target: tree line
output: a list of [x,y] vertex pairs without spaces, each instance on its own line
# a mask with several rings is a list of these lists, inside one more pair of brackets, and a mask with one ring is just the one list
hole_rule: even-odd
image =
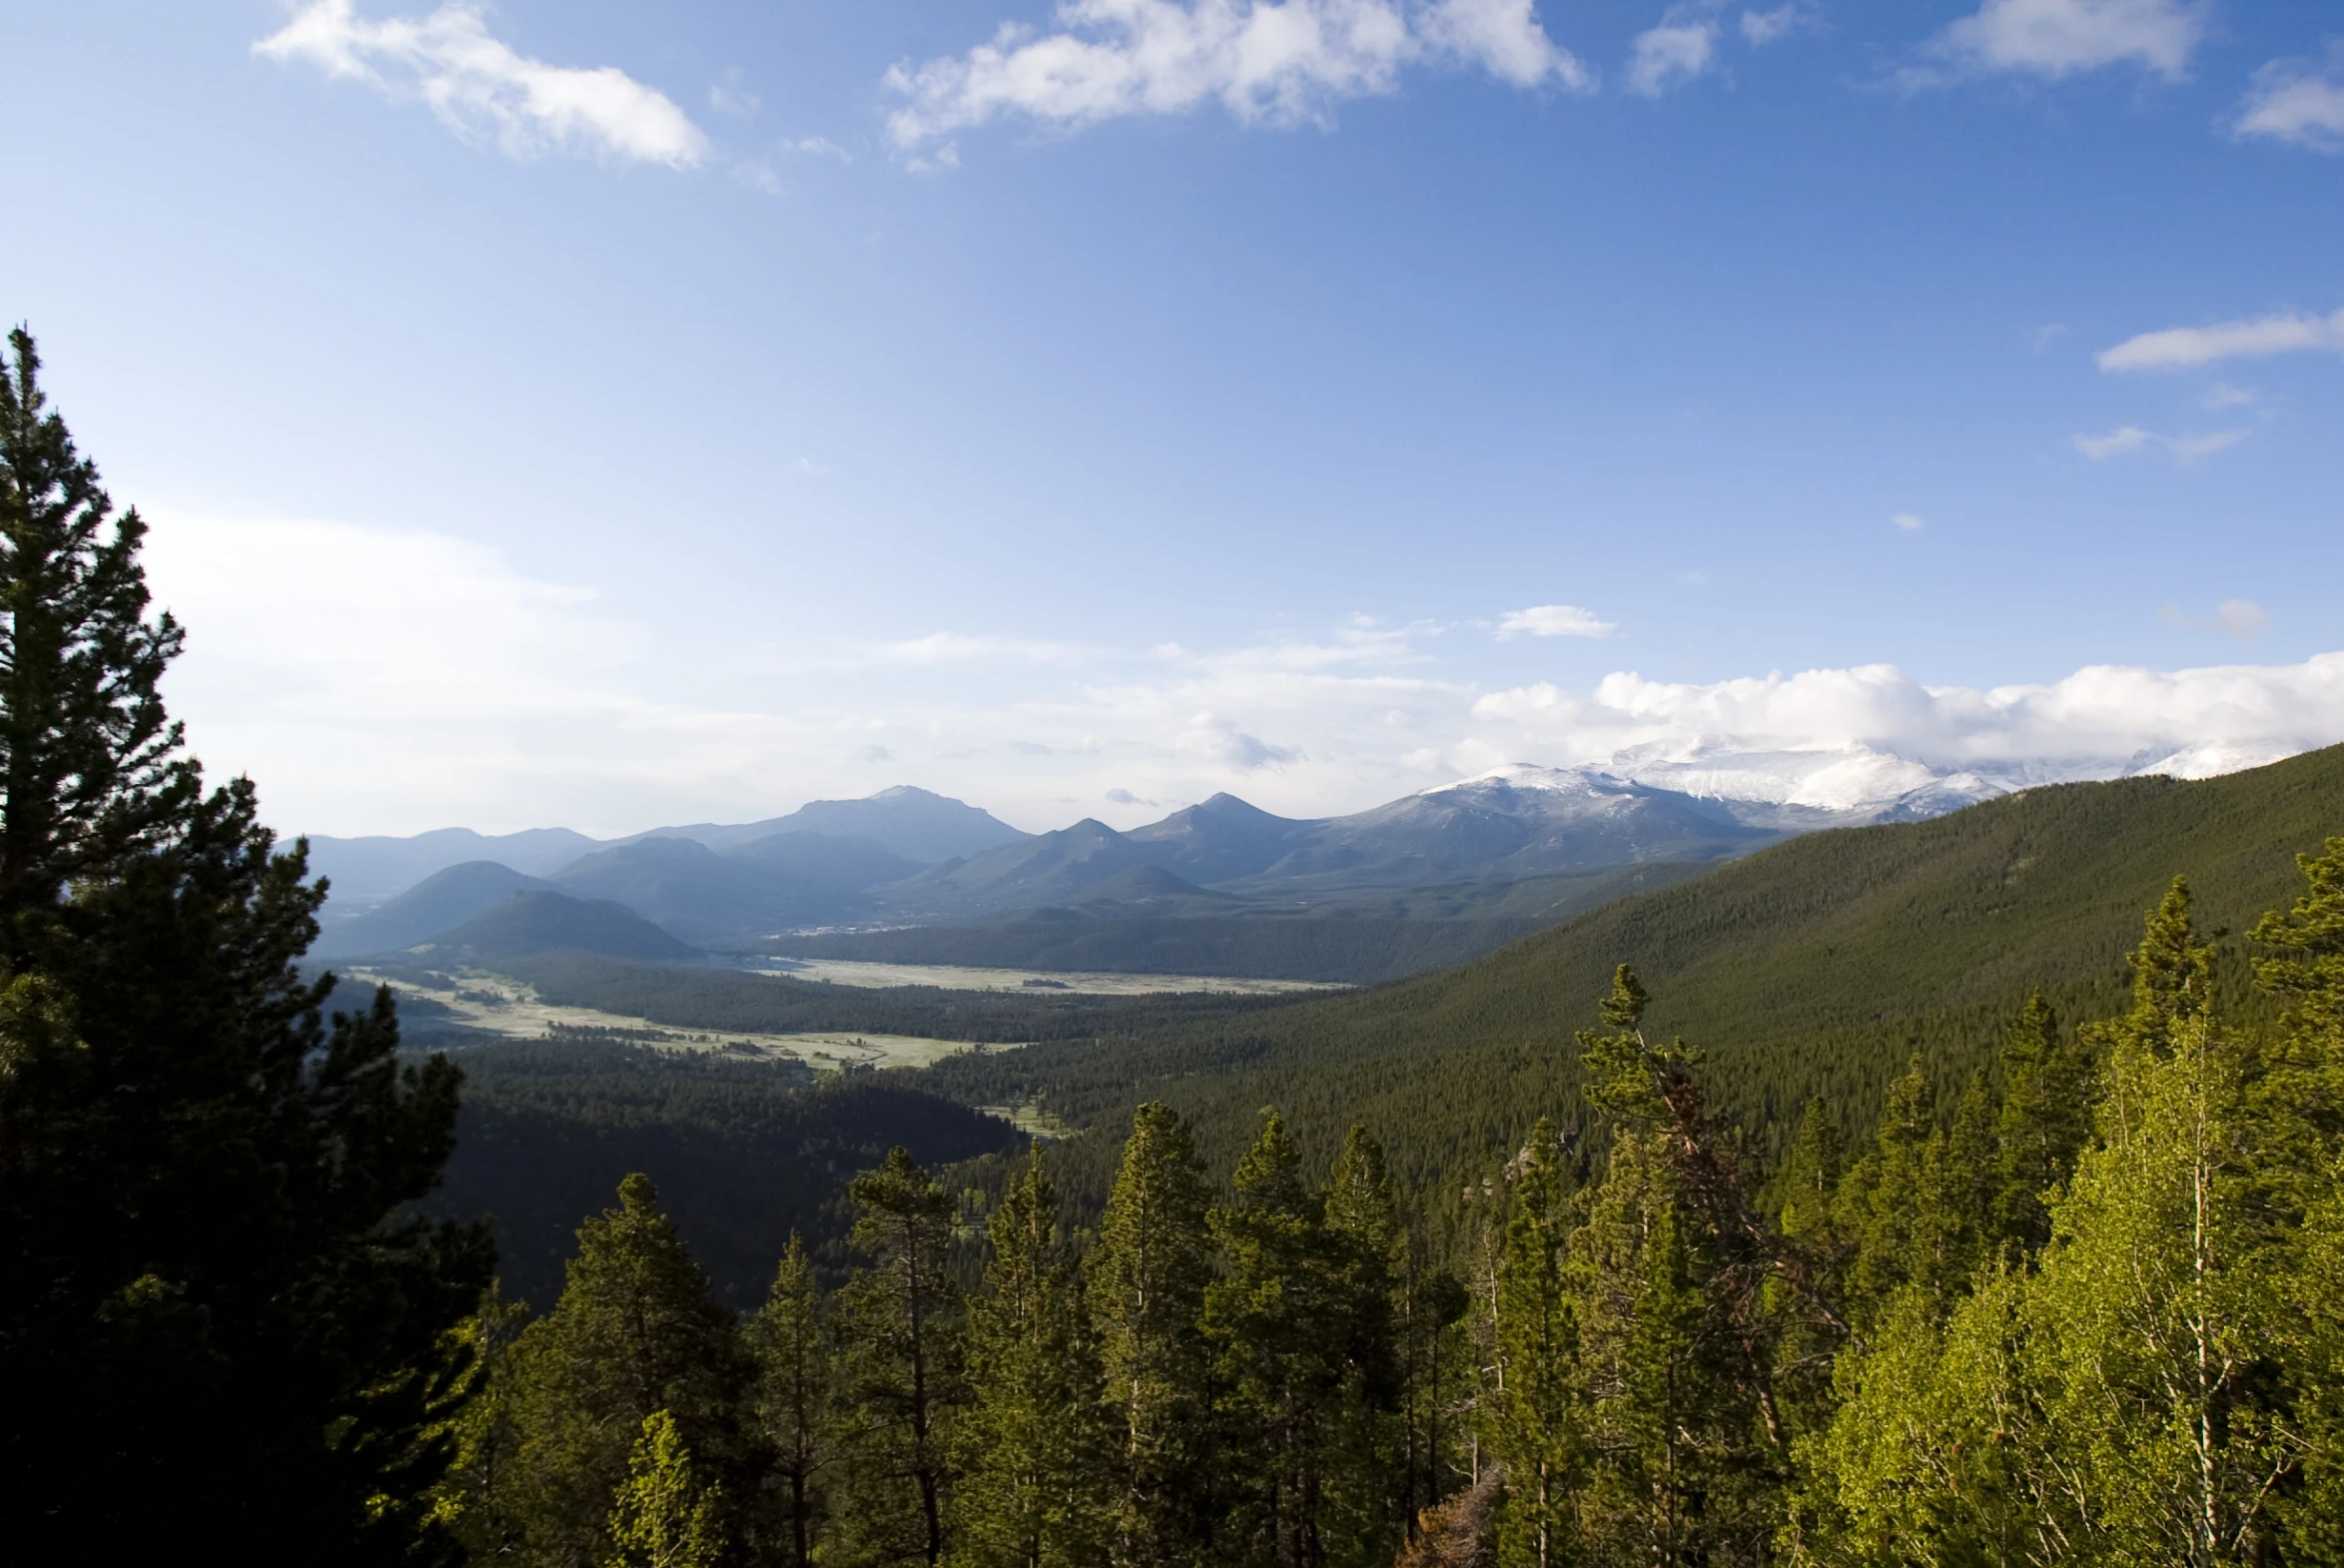
[[2258,925],[2256,974],[2283,1023],[2274,1033],[2231,1030],[2210,1001],[2211,959],[2178,881],[2146,925],[2127,1013],[2067,1031],[2038,996],[2008,1026],[1996,1062],[1942,1109],[1918,1060],[1895,1084],[1880,1123],[1850,1149],[1819,1100],[1776,1170],[1758,1173],[1704,1104],[1694,1049],[1645,1036],[1646,994],[1624,965],[1579,1053],[1610,1138],[1594,1149],[1546,1123],[1469,1196],[1464,1271],[1430,1266],[1368,1131],[1355,1127],[1316,1185],[1274,1111],[1223,1185],[1208,1181],[1183,1119],[1157,1103],[1137,1112],[1096,1233],[1075,1236],[1038,1151],[993,1205],[980,1243],[964,1203],[900,1150],[852,1184],[859,1266],[830,1291],[794,1242],[758,1311],[723,1313],[640,1176],[582,1229],[564,1293],[542,1319],[494,1302],[475,1321],[483,1358],[436,1514],[473,1554],[559,1564],[1258,1565],[1262,1568],[1583,1564],[2331,1563],[2344,1551],[2344,837],[2304,860],[2304,896]]

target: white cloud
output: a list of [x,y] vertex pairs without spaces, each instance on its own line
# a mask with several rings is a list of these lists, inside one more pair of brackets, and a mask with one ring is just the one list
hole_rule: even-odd
[[2076,433],[2070,441],[2083,456],[2098,461],[2153,449],[2164,451],[2177,462],[2190,463],[2212,455],[2243,441],[2252,433],[2249,429],[2235,428],[2177,436],[2163,435],[2128,424],[2100,434]]
[[395,98],[420,97],[440,120],[468,140],[492,142],[509,157],[528,158],[548,152],[569,152],[690,169],[704,161],[710,150],[705,136],[670,99],[614,68],[556,67],[517,53],[489,33],[478,5],[452,0],[423,17],[370,22],[357,18],[352,0],[311,0],[278,32],[254,44],[254,53],[280,61],[305,61],[335,78],[362,81]]
[[785,189],[779,178],[769,166],[759,162],[745,161],[735,166],[731,174],[738,183],[768,196],[781,196]]
[[2325,64],[2306,59],[2273,60],[2257,70],[2233,128],[2240,136],[2265,136],[2328,152],[2344,150],[2344,40],[2330,43]]
[[2096,461],[2141,450],[2157,438],[2139,427],[2126,425],[2098,435],[2078,433],[2071,437],[2072,443],[2081,454]]
[[1924,531],[1927,523],[1919,515],[1911,512],[1901,512],[1894,515],[1891,520],[1895,527],[1904,532],[1913,533]]
[[891,140],[907,153],[1001,118],[1021,118],[1070,129],[1122,117],[1182,114],[1215,100],[1242,123],[1292,124],[1321,118],[1336,100],[1390,92],[1406,65],[1443,62],[1477,67],[1521,88],[1551,82],[1575,90],[1593,85],[1586,69],[1541,28],[1531,0],[1063,0],[1050,32],[1005,23],[992,41],[960,55],[893,67],[884,82],[901,103],[888,119]]
[[2216,411],[2236,406],[2252,404],[2259,399],[2253,391],[2238,388],[2222,382],[2215,382],[2201,396],[2200,405],[2209,410]]
[[759,96],[740,85],[741,73],[735,70],[727,72],[725,81],[712,85],[708,90],[707,97],[710,108],[716,112],[743,119],[752,118],[762,106]]
[[1744,11],[1739,17],[1739,29],[1746,42],[1755,47],[1763,47],[1776,41],[1810,22],[1812,18],[1805,5],[1795,0],[1770,11]]
[[2018,768],[2036,779],[2104,777],[2145,768],[2175,755],[2225,747],[2232,758],[2259,762],[2344,740],[2344,653],[2329,653],[2289,666],[2236,665],[2163,672],[2132,666],[2090,666],[2052,684],[1979,688],[1924,685],[1890,664],[1818,670],[1698,684],[1655,682],[1629,671],[1606,676],[1585,699],[1544,684],[1488,694],[1473,705],[1481,729],[1465,753],[1501,760],[1531,757],[1553,764],[1608,761],[1626,749],[1651,748],[1647,756],[1691,758],[1725,748],[1817,753],[1859,747],[1939,768]]
[[2344,310],[2327,317],[2309,314],[2278,314],[2200,328],[2174,328],[2138,335],[2096,355],[2096,363],[2103,372],[2188,369],[2226,359],[2256,358],[2301,351],[2344,352]]
[[2105,66],[2132,63],[2171,79],[2182,75],[2207,26],[2204,0],[1987,0],[1975,14],[1955,21],[1933,41],[1932,53],[1972,69],[2025,73],[2055,79]]
[[2213,632],[2239,641],[2256,641],[2268,628],[2272,618],[2263,607],[2251,600],[2233,599],[2221,603],[2210,618],[2201,619],[2187,614],[2175,606],[2166,606],[2160,613],[2165,620],[2193,629]]
[[851,164],[853,160],[852,154],[840,145],[824,137],[810,136],[781,143],[784,150],[803,155],[833,157],[843,164]]
[[1712,63],[1717,31],[1713,22],[1660,24],[1635,38],[1626,79],[1631,90],[1646,96],[1658,96],[1671,87],[1703,76]]
[[1097,651],[1070,644],[986,636],[972,636],[940,631],[924,637],[887,644],[877,649],[877,657],[884,662],[923,665],[968,661],[1004,661],[1039,664],[1078,661]]
[[1588,610],[1574,605],[1549,604],[1507,612],[1500,619],[1496,633],[1500,640],[1509,640],[1518,634],[1545,637],[1561,636],[1599,638],[1610,636],[1617,628],[1615,623],[1604,621]]
[[[2153,764],[2208,772],[2344,739],[2344,652],[2289,666],[2182,671],[2093,668],[2046,687],[1927,688],[1887,665],[1687,685],[1613,673],[1582,694],[1543,683],[1492,692],[1442,675],[1426,653],[1439,628],[1359,624],[1163,654],[1142,646],[1059,657],[1059,645],[960,634],[836,658],[831,633],[810,627],[803,646],[679,645],[679,626],[640,621],[635,606],[521,571],[496,551],[440,534],[323,522],[210,520],[156,505],[148,558],[158,602],[186,620],[192,639],[166,690],[214,775],[249,770],[261,783],[266,819],[292,831],[407,832],[462,823],[488,832],[557,824],[612,835],[677,821],[754,821],[802,803],[912,782],[985,805],[1023,828],[1062,827],[1088,801],[1126,827],[1225,788],[1286,816],[1352,812],[1507,761],[1597,763],[1642,746],[1697,773],[1725,738],[1807,755],[1795,770],[1824,801],[1917,765],[1847,748],[1870,746],[1935,767],[2042,766],[2027,777],[2100,776]],[[2238,637],[2258,624],[2242,599],[2199,624]]]
[[1233,721],[1208,712],[1198,713],[1176,739],[1175,751],[1225,767],[1249,772],[1298,760],[1301,753],[1290,747],[1271,744],[1239,729]]

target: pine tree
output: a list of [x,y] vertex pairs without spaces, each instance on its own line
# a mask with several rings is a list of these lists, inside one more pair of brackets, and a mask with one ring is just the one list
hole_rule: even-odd
[[972,1372],[972,1399],[956,1435],[961,1483],[956,1495],[953,1562],[971,1568],[1077,1568],[1106,1561],[1109,1486],[1103,1442],[1103,1389],[1072,1253],[1061,1236],[1055,1191],[1035,1150],[1025,1171],[1011,1183],[988,1228],[992,1249],[983,1291],[972,1301],[966,1357]]
[[1577,1323],[1565,1281],[1565,1252],[1571,1226],[1561,1147],[1550,1123],[1541,1119],[1523,1150],[1508,1167],[1507,1214],[1494,1291],[1495,1384],[1484,1408],[1485,1440],[1502,1476],[1506,1502],[1499,1521],[1499,1559],[1511,1568],[1553,1568],[1576,1560],[1576,1503],[1588,1460],[1585,1412],[1580,1404]]
[[1119,1568],[1167,1568],[1200,1561],[1208,1534],[1217,1467],[1209,1441],[1211,1393],[1209,1352],[1200,1328],[1211,1261],[1206,1195],[1188,1129],[1169,1107],[1152,1103],[1139,1107],[1088,1264],[1087,1299],[1103,1361],[1114,1466],[1113,1559]]
[[825,1473],[832,1459],[836,1378],[820,1288],[798,1234],[793,1231],[765,1303],[746,1326],[746,1339],[756,1367],[754,1414],[770,1472],[784,1496],[780,1546],[783,1560],[794,1568],[806,1568],[813,1562],[816,1534],[826,1499]]
[[516,1463],[520,1433],[514,1417],[515,1346],[528,1317],[527,1303],[503,1299],[498,1282],[492,1281],[474,1315],[457,1330],[470,1351],[465,1402],[452,1421],[453,1461],[433,1496],[433,1522],[453,1535],[469,1558],[485,1560],[518,1553],[524,1543]]
[[2002,1247],[2020,1255],[2036,1250],[2049,1236],[2046,1196],[2064,1183],[2087,1137],[2092,1086],[2089,1058],[2080,1040],[2062,1039],[2054,1013],[2039,990],[2034,992],[2005,1036],[2000,1050],[2003,1090],[1996,1131],[1997,1182],[1992,1211],[1992,1234]]
[[[637,1173],[620,1182],[618,1206],[582,1223],[563,1294],[550,1312],[525,1329],[514,1351],[513,1417],[522,1434],[516,1458],[528,1556],[541,1564],[587,1564],[605,1561],[614,1550],[606,1525],[614,1497],[627,1480],[633,1444],[649,1418],[663,1412],[710,1481],[747,1481],[750,1453],[740,1421],[752,1372],[730,1316],[711,1296],[706,1276],[685,1249],[648,1178]],[[723,1489],[735,1501],[751,1489],[745,1484]],[[723,1512],[723,1533],[735,1535],[733,1518]]]
[[324,888],[307,885],[302,847],[277,855],[248,780],[207,793],[158,692],[182,635],[168,615],[149,619],[137,513],[120,516],[39,390],[34,343],[19,330],[0,387],[0,1489],[18,1551],[49,1558],[157,1557],[191,1539],[232,1539],[254,1557],[358,1562],[445,1555],[452,1543],[429,1539],[430,1498],[453,1452],[449,1424],[468,1386],[461,1324],[491,1273],[485,1230],[402,1217],[434,1183],[452,1146],[459,1074],[442,1059],[402,1068],[391,1001],[326,1021],[327,983],[304,985],[294,965],[313,939]]
[[1212,1212],[1209,1222],[1225,1259],[1223,1275],[1206,1286],[1204,1324],[1215,1350],[1230,1431],[1229,1482],[1233,1490],[1223,1561],[1288,1568],[1312,1568],[1329,1560],[1327,1474],[1342,1390],[1345,1300],[1323,1219],[1323,1200],[1300,1179],[1300,1158],[1275,1111],[1265,1113],[1261,1134],[1236,1166],[1231,1203]]
[[1473,1297],[1453,1270],[1428,1263],[1426,1238],[1411,1234],[1402,1287],[1401,1341],[1403,1353],[1402,1426],[1400,1501],[1409,1539],[1416,1537],[1421,1516],[1447,1498],[1460,1467],[1456,1457],[1470,1411],[1473,1362],[1465,1328]]
[[1408,1513],[1403,1457],[1403,1376],[1401,1336],[1401,1282],[1408,1251],[1380,1145],[1359,1125],[1348,1130],[1321,1199],[1330,1263],[1335,1272],[1341,1387],[1333,1418],[1325,1480],[1327,1556],[1332,1563],[1385,1565],[1403,1535]]
[[721,1491],[716,1485],[703,1485],[694,1473],[690,1452],[673,1417],[663,1409],[645,1417],[630,1453],[627,1479],[619,1486],[606,1528],[614,1548],[605,1561],[608,1568],[713,1568],[725,1554],[720,1515]]
[[844,1360],[846,1413],[842,1428],[841,1478],[835,1492],[836,1536],[846,1562],[939,1562],[947,1551],[946,1520],[951,1484],[951,1422],[964,1398],[960,1358],[961,1294],[949,1267],[956,1211],[953,1197],[898,1147],[878,1170],[854,1178],[849,1191],[857,1210],[851,1238],[870,1261],[852,1276],[839,1298],[837,1330]]
[[1827,1236],[1833,1224],[1832,1200],[1842,1178],[1843,1157],[1838,1125],[1825,1102],[1819,1097],[1808,1102],[1776,1184],[1778,1228],[1785,1237],[1801,1241]]
[[[1916,1290],[1931,1312],[1942,1313],[1967,1278],[1966,1230],[1973,1235],[1973,1220],[1965,1222],[1953,1184],[1947,1133],[1938,1125],[1934,1094],[1922,1060],[1917,1054],[1892,1087],[1870,1150],[1849,1172],[1836,1200],[1839,1222],[1855,1239],[1847,1280],[1851,1314],[1860,1329],[1885,1317],[1899,1292]],[[1974,1108],[1968,1125],[1976,1127],[1983,1108]],[[1971,1170],[1969,1185],[1983,1177]]]

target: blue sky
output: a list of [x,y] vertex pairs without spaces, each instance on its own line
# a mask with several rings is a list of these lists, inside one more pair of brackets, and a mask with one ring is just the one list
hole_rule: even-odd
[[1597,761],[1628,745],[1874,746],[1948,765],[2038,756],[2086,769],[2207,742],[2250,756],[2343,738],[2344,630],[2334,606],[2344,451],[2344,18],[2327,5],[2064,0],[1763,6],[1503,0],[1000,0],[154,3],[11,6],[13,237],[0,259],[0,308],[40,336],[53,395],[121,498],[151,515],[158,592],[192,627],[173,698],[213,768],[252,770],[281,826],[332,833],[739,819],[906,781],[974,799],[1031,828],[1095,814],[1127,826],[1221,788],[1298,815],[1356,808],[1501,762]]

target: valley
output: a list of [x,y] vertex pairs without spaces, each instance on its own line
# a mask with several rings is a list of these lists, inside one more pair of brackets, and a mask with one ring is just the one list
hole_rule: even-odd
[[[961,801],[904,785],[747,824],[686,824],[601,842],[558,828],[489,837],[454,828],[404,839],[311,839],[312,864],[332,885],[320,956],[419,955],[432,963],[494,964],[515,956],[570,951],[634,961],[754,960],[1044,973],[1048,976],[1149,975],[1166,987],[1198,980],[1370,984],[1451,966],[1626,896],[1656,891],[1806,833],[1873,823],[1922,820],[2057,776],[2047,771],[1951,772],[1857,746],[1810,753],[1739,752],[1721,743],[1684,755],[1626,751],[1605,767],[1508,766],[1342,817],[1280,818],[1226,792],[1127,831],[1094,819],[1029,834]],[[943,984],[1013,984],[940,975]]]

